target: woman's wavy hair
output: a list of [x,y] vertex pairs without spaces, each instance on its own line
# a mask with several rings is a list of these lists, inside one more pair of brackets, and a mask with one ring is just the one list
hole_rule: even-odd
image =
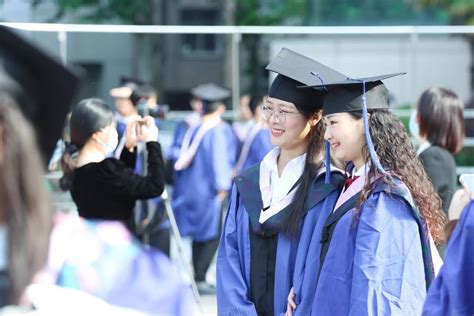
[[[433,237],[434,241],[438,244],[442,244],[445,239],[444,227],[446,222],[446,218],[441,207],[441,200],[428,177],[405,128],[397,116],[387,109],[377,109],[375,110],[369,110],[369,128],[371,137],[373,141],[375,150],[383,167],[393,175],[402,180],[410,191],[419,210],[423,218],[426,222]],[[359,216],[360,207],[367,199],[373,188],[373,184],[367,180],[357,203],[355,218]],[[369,167],[368,180],[380,174],[373,163]],[[363,149],[364,158],[366,163],[370,162],[370,157],[366,144]],[[381,180],[389,184],[393,184],[392,180],[390,176],[383,176]],[[359,113],[349,113],[354,119],[361,119],[362,115]]]
[[[300,184],[296,192],[292,203],[293,207],[284,228],[286,232],[292,235],[296,235],[299,230],[301,221],[304,216],[307,193],[317,174],[318,169],[324,165],[322,165],[325,154],[324,138],[325,124],[322,118],[316,125],[312,126],[308,136],[310,140],[306,152],[307,155]],[[322,116],[322,110],[318,109],[310,110],[295,104],[296,107],[307,120],[310,120],[314,115],[318,115]]]
[[8,231],[8,264],[9,292],[8,303],[17,304],[25,288],[32,281],[33,275],[41,269],[46,262],[48,252],[49,238],[52,227],[52,211],[49,196],[43,176],[44,172],[43,164],[33,128],[20,111],[17,104],[9,94],[0,92],[0,111],[1,161],[0,167],[1,179],[0,190],[2,203],[0,211],[5,219]]

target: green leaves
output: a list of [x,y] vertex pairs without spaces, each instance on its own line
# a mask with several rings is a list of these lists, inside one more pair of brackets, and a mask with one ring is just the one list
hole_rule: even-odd
[[420,0],[420,5],[424,7],[433,8],[441,8],[447,11],[453,24],[465,24],[474,25],[474,1],[470,0]]
[[[123,23],[130,24],[152,24],[151,13],[152,15],[151,0],[136,0],[132,1],[128,0],[103,0],[99,1],[95,0],[56,0],[59,12],[67,13],[70,12],[76,14],[81,22],[90,22],[99,23],[108,20],[118,20]],[[44,0],[33,0],[33,6],[39,6]],[[60,16],[56,15],[59,19],[62,15]]]

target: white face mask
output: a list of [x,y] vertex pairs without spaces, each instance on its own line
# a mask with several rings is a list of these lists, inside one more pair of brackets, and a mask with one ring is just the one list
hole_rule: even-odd
[[118,143],[118,133],[116,129],[114,128],[110,128],[108,138],[106,143],[105,144],[99,140],[98,141],[104,148],[106,157],[111,157],[117,147]]
[[419,125],[417,121],[417,111],[416,109],[412,111],[409,122],[409,130],[412,136],[416,138],[417,142],[419,139]]

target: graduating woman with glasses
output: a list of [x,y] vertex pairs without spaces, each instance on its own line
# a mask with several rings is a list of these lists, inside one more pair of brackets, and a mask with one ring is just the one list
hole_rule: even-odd
[[276,147],[266,155],[260,163],[244,171],[237,176],[231,194],[229,207],[220,242],[217,259],[217,298],[219,315],[276,315],[286,312],[286,298],[292,286],[291,282],[294,271],[295,262],[303,266],[309,249],[320,242],[312,233],[323,210],[332,209],[339,193],[344,177],[339,171],[332,174],[331,182],[326,183],[326,166],[323,142],[324,125],[321,119],[322,93],[314,90],[299,89],[298,86],[319,83],[319,78],[311,74],[311,70],[320,72],[323,77],[346,77],[310,59],[284,48],[266,68],[278,74],[270,88],[266,101],[262,108],[263,114],[271,131],[271,141]]

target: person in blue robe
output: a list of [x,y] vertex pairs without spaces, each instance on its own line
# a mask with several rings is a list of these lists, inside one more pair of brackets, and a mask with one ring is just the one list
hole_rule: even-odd
[[[268,96],[262,110],[271,132],[271,142],[276,146],[259,163],[244,171],[236,177],[230,198],[230,202],[217,254],[217,302],[219,315],[278,315],[285,314],[288,294],[292,286],[295,262],[304,258],[314,243],[319,244],[320,239],[314,236],[314,229],[320,224],[321,214],[333,208],[345,178],[342,171],[335,170],[331,178],[327,177],[326,166],[330,161],[324,161],[323,123],[321,119],[321,109],[323,93],[315,90],[302,90],[299,86],[318,83],[320,79],[310,74],[311,69],[320,73],[323,78],[334,76],[341,78],[346,77],[304,56],[284,48],[266,68],[278,73],[269,90]],[[308,70],[294,72],[296,68]]]
[[346,182],[333,210],[329,212],[324,224],[316,227],[315,234],[319,234],[320,244],[314,247],[305,262],[296,262],[292,293],[289,297],[288,315],[419,315],[434,273],[432,257],[436,254],[436,248],[431,246],[431,235],[438,244],[443,241],[444,216],[441,207],[441,202],[427,176],[405,129],[399,119],[388,110],[388,92],[381,80],[389,75],[366,79],[348,79],[332,85],[330,81],[324,86],[329,90],[324,101],[323,111],[326,128],[325,137],[335,158],[348,162],[347,169],[352,175]]
[[[193,96],[190,102],[190,106],[193,111],[192,113],[186,116],[184,120],[179,122],[174,130],[173,139],[167,153],[167,159],[174,163],[178,159],[181,148],[186,131],[190,128],[193,128],[201,123],[202,101],[199,97],[193,94]],[[197,87],[190,91],[191,92],[195,90]]]
[[250,128],[242,144],[238,160],[235,169],[234,174],[237,174],[246,169],[260,162],[263,158],[273,147],[271,143],[269,129],[262,117],[261,111],[261,107],[264,102],[266,97],[262,95],[257,95],[250,98],[249,106],[249,110],[252,114],[254,123]]
[[[445,261],[438,275],[430,287],[424,307],[423,311],[423,315],[474,315],[474,301],[472,298],[474,291],[474,277],[473,273],[474,261],[474,201],[471,200],[463,212],[450,237],[445,256]],[[456,193],[453,199],[456,199]]]
[[229,124],[222,120],[221,116],[225,110],[222,100],[226,99],[230,95],[229,91],[212,84],[205,84],[193,93],[200,94],[200,99],[203,100],[203,116],[200,124],[188,129],[184,136],[179,156],[174,165],[176,175],[174,185],[172,206],[181,235],[192,237],[193,242],[192,248],[195,277],[200,292],[204,294],[215,292],[215,288],[206,282],[206,274],[217,248],[222,219],[222,207],[228,192],[231,187],[232,171],[235,161],[237,147],[233,132]]

